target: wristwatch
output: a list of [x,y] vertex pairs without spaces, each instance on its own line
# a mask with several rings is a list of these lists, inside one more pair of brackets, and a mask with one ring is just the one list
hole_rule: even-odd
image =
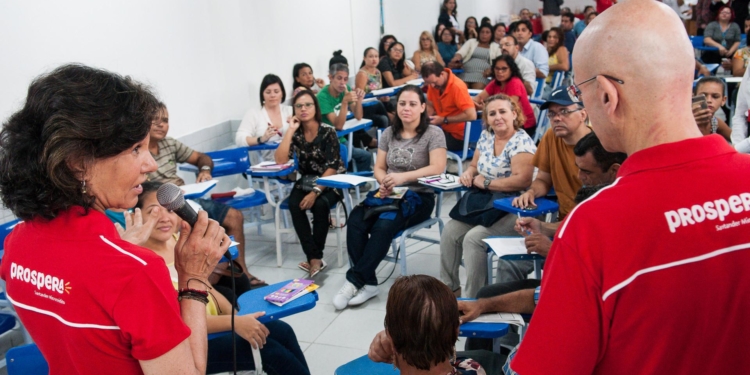
[[448,124],[448,116],[445,116],[444,119],[443,124]]
[[315,196],[320,196],[321,193],[322,195],[322,190],[320,188],[316,187],[315,187],[311,190],[317,195]]
[[262,136],[259,136],[257,139],[257,144],[261,144],[265,142],[262,142]]
[[211,171],[211,167],[206,165],[200,168],[201,171],[206,171],[210,172]]
[[485,179],[483,183],[483,186],[485,190],[488,190],[489,186],[491,182],[491,180],[489,179]]

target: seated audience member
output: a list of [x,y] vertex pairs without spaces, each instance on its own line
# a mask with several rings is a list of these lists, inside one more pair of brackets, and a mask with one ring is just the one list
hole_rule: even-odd
[[718,52],[714,51],[703,51],[701,58],[705,63],[721,63],[723,58],[731,59],[739,47],[741,36],[741,30],[739,26],[733,22],[734,14],[732,8],[728,6],[724,6],[719,10],[717,20],[708,24],[704,33],[704,45],[718,48]]
[[720,110],[726,102],[725,89],[726,91],[726,84],[722,79],[714,77],[704,77],[699,80],[695,87],[695,95],[705,95],[708,109],[702,109],[699,107],[693,106],[693,113],[698,127],[703,135],[719,134],[731,143],[731,130],[725,122],[715,116],[716,112]]
[[[613,183],[620,167],[627,157],[624,153],[610,153],[605,150],[596,136],[595,133],[591,132],[579,140],[574,149],[576,164],[579,168],[579,177],[584,184],[576,194],[575,203],[579,204],[601,189]],[[536,253],[546,257],[552,244],[551,236],[553,237],[561,222],[548,223],[529,217],[517,218],[514,228],[519,234],[525,237],[525,245],[529,253]],[[525,279],[494,284],[481,288],[475,297],[486,300],[480,302],[490,302],[485,299],[523,289],[536,288],[540,283],[539,279]],[[492,340],[469,338],[466,343],[466,350],[492,350]],[[510,334],[501,338],[501,344],[515,346],[518,342],[518,336]],[[475,305],[482,310],[485,306]],[[486,312],[494,311],[489,307]]]
[[[580,37],[581,33],[585,30],[586,27],[599,13],[593,10],[591,7],[589,12],[584,11],[584,17],[583,22],[578,22],[574,27],[574,31],[576,35],[576,38]],[[710,1],[712,0],[707,0]]]
[[[323,123],[333,126],[337,130],[342,130],[346,122],[349,109],[359,121],[363,116],[362,100],[365,92],[360,89],[352,90],[347,84],[349,77],[349,69],[347,64],[336,63],[329,68],[329,79],[331,83],[323,88],[317,95],[316,102],[320,103],[320,112]],[[352,158],[357,167],[357,171],[369,171],[372,167],[372,154],[363,149],[363,147],[375,147],[378,141],[363,131],[354,132],[355,147],[352,151]]]
[[442,24],[447,28],[451,30],[454,36],[458,36],[462,34],[461,33],[457,19],[457,7],[456,0],[443,0],[440,10],[440,12],[438,20],[438,24]]
[[562,13],[560,27],[564,34],[564,44],[570,53],[572,54],[576,39],[576,35],[573,30],[576,17],[571,13]]
[[565,36],[561,29],[557,27],[552,27],[548,32],[545,40],[549,56],[548,60],[549,66],[549,74],[548,74],[545,82],[549,85],[551,84],[555,72],[559,71],[566,72],[570,71],[570,55],[569,51],[565,45]]
[[[742,28],[743,32],[743,34],[747,35],[750,30],[750,16],[749,16],[745,18],[744,23]],[[743,48],[747,46],[747,42],[746,38],[742,39],[740,43],[739,48]]]
[[506,34],[507,30],[506,31],[506,26],[504,23],[500,22],[493,27],[493,42],[500,44],[502,39]]
[[458,49],[458,45],[456,44],[455,37],[451,29],[445,28],[440,32],[440,36],[439,41],[437,44],[441,57],[445,61],[450,62],[453,57]]
[[[264,312],[235,316],[235,331],[238,337],[237,341],[237,370],[255,370],[252,348],[259,348],[264,371],[270,374],[310,374],[307,364],[292,327],[284,322],[277,320],[262,324],[256,319],[264,314]],[[177,273],[175,269],[175,257],[174,248],[178,241],[182,220],[173,212],[161,208],[155,194],[162,184],[157,182],[142,183],[143,191],[138,198],[137,207],[149,215],[158,208],[158,217],[157,222],[144,246],[163,258],[169,271],[175,290],[178,285]],[[223,295],[209,292],[209,302],[206,306],[206,326],[208,334],[231,331],[232,327],[230,316],[233,306]],[[206,374],[232,371],[233,367],[232,349],[233,345],[232,335],[222,335],[208,341],[207,365]]]
[[[547,116],[550,121],[550,129],[543,135],[533,161],[534,166],[538,168],[538,172],[528,191],[513,200],[512,204],[517,207],[524,208],[534,205],[534,199],[545,196],[553,187],[557,196],[559,205],[559,218],[560,222],[575,206],[574,200],[576,193],[581,187],[582,183],[578,176],[578,168],[575,163],[574,147],[581,138],[592,131],[586,124],[587,114],[581,103],[573,100],[568,93],[567,88],[561,88],[552,92],[549,99],[539,109],[548,109]],[[516,261],[510,262],[499,259],[498,268],[498,280],[502,282],[523,279],[533,270],[533,263],[529,261]]]
[[[293,98],[294,115],[290,121],[289,131],[285,135],[275,153],[275,161],[279,164],[289,162],[296,153],[298,162],[297,168],[300,175],[289,196],[289,209],[294,227],[307,261],[299,264],[299,268],[309,272],[311,278],[326,268],[326,264],[322,259],[329,227],[330,208],[339,198],[337,191],[315,184],[315,178],[333,175],[345,172],[340,155],[340,145],[334,128],[323,124],[320,106],[316,97],[309,91],[302,91]],[[312,230],[306,212],[311,211],[313,217]],[[334,85],[341,80],[331,78]],[[327,92],[325,87],[321,92]],[[351,97],[350,91],[346,96]]]
[[460,77],[468,85],[473,89],[483,89],[486,81],[483,72],[488,69],[492,60],[501,54],[500,46],[492,41],[492,28],[486,24],[479,27],[479,37],[476,39],[468,39],[451,60],[452,66],[462,65],[463,72]]
[[467,41],[470,39],[476,39],[478,36],[478,24],[476,18],[470,15],[465,21],[463,35],[463,41]]
[[[462,295],[459,277],[459,269],[463,257],[467,278],[463,297],[474,298],[479,288],[486,284],[487,254],[486,245],[482,240],[491,236],[505,236],[514,235],[515,216],[506,214],[491,207],[492,202],[499,197],[517,195],[531,185],[534,169],[532,161],[536,148],[532,139],[522,129],[524,122],[524,115],[516,101],[506,95],[501,94],[488,97],[482,114],[484,127],[477,145],[471,164],[461,176],[460,180],[463,185],[470,188],[469,197],[464,196],[451,211],[452,220],[448,221],[442,233],[440,244],[441,256],[441,279],[458,295]],[[482,213],[487,210],[486,204],[490,206],[490,211]],[[468,204],[464,200],[472,200]]]
[[[417,183],[418,178],[444,173],[446,165],[446,153],[445,138],[441,130],[435,126],[428,124],[424,94],[418,86],[407,85],[397,95],[397,117],[392,126],[385,130],[381,136],[374,174],[380,185],[379,197],[388,197],[395,187],[409,187],[407,193],[401,200],[400,209],[369,217],[365,216],[369,208],[366,201],[364,205],[359,205],[352,210],[347,225],[347,247],[352,266],[346,273],[346,280],[343,286],[333,299],[334,307],[339,310],[347,307],[360,305],[378,294],[378,280],[376,274],[376,269],[390,249],[391,240],[398,232],[427,220],[431,215],[435,205],[435,194],[433,189]],[[366,200],[381,201],[371,192]]]
[[[519,46],[517,40],[512,35],[508,34],[502,40],[500,45],[503,54],[511,56],[519,69],[526,91],[529,96],[533,95],[537,85],[536,76],[536,69],[532,61],[522,56],[519,52]],[[494,72],[490,71],[488,76],[492,76]]]
[[740,84],[733,116],[731,130],[731,140],[733,145],[738,152],[745,153],[750,153],[750,138],[748,138],[748,112],[750,109],[750,93],[747,91],[750,90],[750,69],[747,69],[744,74],[741,84]]
[[466,84],[453,74],[450,69],[445,68],[437,62],[429,62],[422,65],[421,74],[427,87],[427,111],[430,120],[430,124],[440,126],[445,135],[447,150],[462,150],[465,124],[468,121],[476,120],[477,116],[475,107],[467,88]]
[[[400,276],[390,289],[386,306],[385,330],[378,333],[371,344],[368,354],[369,358],[376,362],[392,363],[402,374],[425,374],[474,375],[497,374],[501,369],[502,362],[490,352],[455,352],[455,346],[458,336],[460,323],[458,306],[456,299],[447,287],[435,278],[425,275]],[[474,354],[485,356],[492,360],[480,362]],[[467,353],[478,360],[466,357]],[[484,362],[490,365],[485,367]]]
[[433,37],[436,42],[438,42],[442,39],[441,38],[442,31],[446,29],[445,25],[438,23],[435,27],[434,34],[433,32]]
[[[741,39],[740,45],[737,51],[734,55],[732,61],[732,75],[736,77],[742,77],[747,67],[750,60],[750,49],[747,45],[746,39]],[[744,29],[744,34],[747,34],[750,29],[750,16],[745,20]]]
[[[263,78],[260,88],[260,109],[250,109],[244,116],[235,137],[235,143],[238,147],[253,146],[268,143],[278,143],[288,128],[288,118],[292,116],[293,110],[291,106],[283,104],[286,100],[286,93],[283,83],[279,77],[269,73]],[[263,161],[273,161],[273,149],[260,152]]]
[[[161,108],[159,113],[153,121],[150,133],[149,150],[158,165],[157,171],[148,174],[149,181],[172,183],[179,186],[184,185],[184,181],[177,175],[177,163],[186,163],[196,166],[200,171],[195,182],[208,181],[212,179],[213,160],[207,155],[193,150],[176,139],[167,136],[169,129],[169,114],[165,105],[160,103]],[[245,259],[244,219],[241,212],[224,204],[208,199],[195,200],[208,214],[209,218],[217,221],[225,228],[227,235],[234,236],[234,240],[239,243],[238,248],[239,254],[235,262],[241,267],[240,272],[246,273],[250,280],[250,284],[243,288],[237,287],[237,297],[251,288],[268,285],[266,283],[249,273]],[[220,263],[214,273],[215,277],[209,278],[212,284],[222,285],[231,288],[231,278],[228,274],[228,263]],[[231,301],[234,297],[228,296]],[[219,279],[218,275],[222,275]]]
[[511,34],[515,37],[520,47],[520,54],[533,62],[536,69],[536,78],[545,78],[549,72],[549,56],[545,47],[532,39],[532,27],[530,21],[519,21],[511,24],[510,29]]
[[444,65],[444,62],[437,47],[436,43],[429,31],[424,31],[420,34],[419,45],[419,49],[415,51],[412,60],[415,65],[415,71],[419,71],[421,69],[421,65],[425,62],[432,61],[437,61]]
[[522,21],[530,21],[532,17],[532,14],[530,10],[526,8],[523,8],[519,13],[519,20]]
[[[381,73],[377,68],[379,61],[379,57],[376,49],[372,47],[368,47],[364,52],[363,61],[355,78],[355,88],[362,91],[366,94],[376,90],[382,89],[382,77]],[[389,97],[385,96],[379,99],[379,101],[363,107],[363,118],[371,119],[376,128],[384,128],[389,125],[391,116],[388,112],[386,105],[389,105]]]
[[319,92],[322,87],[325,86],[324,80],[319,78],[316,79],[313,74],[313,71],[310,65],[306,63],[296,63],[293,68],[293,76],[294,80],[293,85],[293,93],[292,97],[296,95],[300,90],[305,89],[311,90],[315,93]]
[[480,24],[486,24],[492,27],[492,23],[489,17],[486,16],[481,18]]
[[405,52],[403,44],[399,42],[393,42],[387,50],[387,55],[381,59],[377,67],[381,72],[383,79],[383,87],[385,88],[402,85],[411,80],[418,78],[417,72],[411,69],[405,62]]
[[513,59],[510,55],[501,55],[494,60],[492,65],[494,74],[494,79],[485,88],[485,89],[473,98],[476,107],[479,111],[485,107],[484,100],[496,94],[504,94],[509,96],[518,103],[525,118],[523,128],[533,139],[536,127],[536,119],[527,95],[520,72]]
[[378,52],[379,50],[379,55],[381,59],[387,56],[387,52],[390,47],[393,43],[397,42],[397,39],[392,35],[383,35],[380,40]]

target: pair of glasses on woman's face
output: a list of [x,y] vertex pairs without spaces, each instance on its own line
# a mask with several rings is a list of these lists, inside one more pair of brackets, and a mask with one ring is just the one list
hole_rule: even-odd
[[293,106],[297,109],[308,108],[315,106],[314,105],[314,103],[310,102],[308,103],[298,103]]
[[581,97],[580,99],[581,93],[580,86],[581,86],[596,79],[600,75],[619,84],[624,84],[624,81],[615,77],[603,74],[598,74],[591,78],[583,81],[577,84],[573,84],[568,87],[567,91],[569,95],[573,100],[577,102],[581,102]]

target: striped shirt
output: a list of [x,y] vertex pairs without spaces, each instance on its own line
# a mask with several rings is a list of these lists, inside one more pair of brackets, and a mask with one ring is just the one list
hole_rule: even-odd
[[149,181],[155,181],[165,183],[173,183],[179,186],[185,183],[181,178],[177,176],[177,164],[186,162],[192,154],[194,150],[173,138],[166,137],[158,142],[158,154],[152,154],[158,166],[156,171],[148,174]]

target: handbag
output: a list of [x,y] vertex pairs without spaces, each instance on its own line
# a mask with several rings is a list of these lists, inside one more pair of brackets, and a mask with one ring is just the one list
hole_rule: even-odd
[[519,194],[512,194],[501,192],[494,192],[472,188],[466,192],[449,213],[450,218],[472,225],[481,225],[487,228],[491,226],[507,214],[507,212],[496,209],[492,206],[495,200],[512,196],[516,196]]
[[401,199],[389,199],[376,198],[374,195],[378,192],[377,190],[369,192],[365,200],[361,203],[364,208],[363,220],[367,220],[374,216],[379,216],[381,213],[400,210]]
[[300,182],[301,187],[304,192],[309,192],[313,191],[314,187],[316,187],[316,183],[319,176],[313,175],[302,175],[302,178],[299,180]]

